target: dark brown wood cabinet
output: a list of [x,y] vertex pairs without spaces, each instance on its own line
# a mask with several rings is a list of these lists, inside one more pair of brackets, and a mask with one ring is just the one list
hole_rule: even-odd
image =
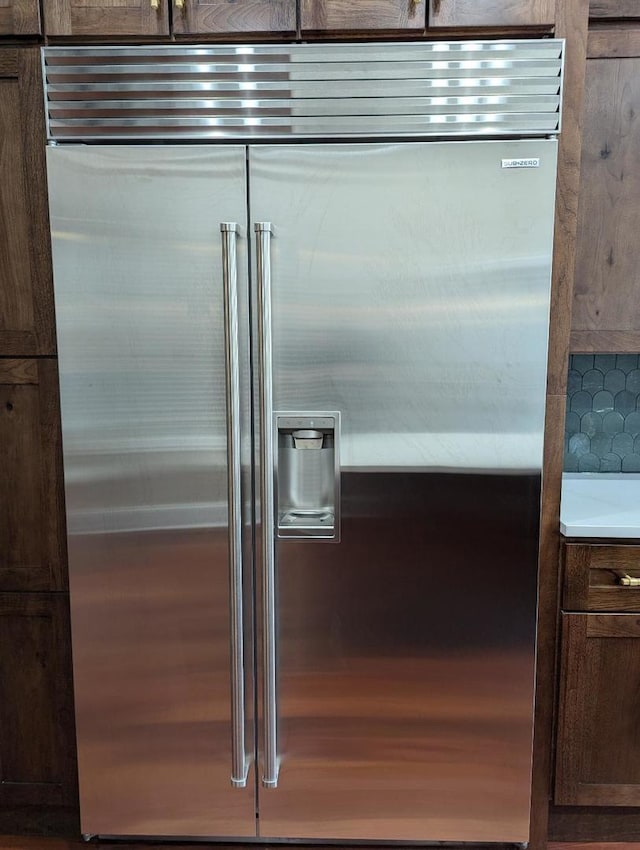
[[357,2],[350,0],[302,0],[300,10],[302,32],[314,32],[319,33],[331,31],[367,31],[424,30],[426,0],[361,0]]
[[609,19],[640,18],[640,4],[635,0],[590,0],[589,5],[589,16],[593,19]]
[[0,36],[15,35],[39,35],[41,31],[39,5],[38,0],[0,0]]
[[18,811],[24,813],[30,808],[37,810],[73,808],[76,803],[77,786],[74,750],[73,704],[70,677],[70,647],[67,600],[64,594],[0,593],[0,827],[3,823],[5,812]]
[[40,57],[38,48],[0,48],[0,354],[22,356],[54,353],[53,296],[45,168],[45,136]]
[[57,364],[55,358],[13,358],[0,356],[0,601],[0,833],[37,832],[47,834],[77,834],[78,808],[68,598],[66,592],[66,563]]
[[555,0],[429,0],[429,15],[428,22],[430,27],[474,27],[543,26],[552,27],[555,20]]
[[290,35],[296,32],[296,0],[173,0],[173,31],[177,34],[213,34],[262,33],[272,35]]
[[640,545],[630,545],[599,543],[577,543],[572,542],[564,545],[564,559],[565,563],[563,605],[565,610],[580,611],[615,612],[640,612]]
[[640,545],[575,541],[565,543],[561,658],[555,791],[556,805],[640,807],[640,585]]
[[[609,31],[594,31],[589,38],[590,57],[587,63],[585,94],[585,116],[582,147],[581,179],[572,326],[572,348],[577,351],[637,351],[640,346],[640,242],[636,236],[640,231],[640,30],[628,26],[619,36]],[[606,55],[613,40],[617,50],[635,46],[637,57]]]
[[170,16],[173,20],[172,32],[178,35],[204,35],[263,34],[271,36],[282,36],[296,34],[296,0],[44,0],[45,31],[48,36],[90,36],[101,37],[122,36],[161,36],[170,34]]
[[53,359],[0,359],[0,506],[0,590],[15,591],[62,590],[66,584],[64,529],[57,367]]
[[560,704],[558,729],[555,802],[561,804],[592,806],[640,806],[640,613],[563,613],[562,618],[562,659],[560,677]]
[[169,34],[169,15],[168,0],[44,0],[44,17],[45,33],[49,36],[122,36],[160,36]]
[[552,29],[555,19],[555,0],[424,0],[299,0],[299,4],[294,0],[44,0],[45,31],[48,36],[166,36],[171,31],[178,36],[253,34],[285,37],[295,35],[298,26],[302,34],[321,36],[325,34],[423,32],[427,23],[434,28],[463,28],[481,26],[491,28],[536,26]]

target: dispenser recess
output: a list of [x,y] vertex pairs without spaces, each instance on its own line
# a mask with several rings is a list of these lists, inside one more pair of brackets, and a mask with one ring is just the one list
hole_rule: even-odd
[[275,413],[276,440],[275,475],[277,514],[277,535],[282,538],[316,538],[330,540],[339,540],[340,471],[339,452],[340,413],[336,412],[323,413]]

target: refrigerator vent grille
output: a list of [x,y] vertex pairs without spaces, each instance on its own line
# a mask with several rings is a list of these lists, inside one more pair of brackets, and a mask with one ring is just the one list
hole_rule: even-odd
[[279,140],[363,138],[541,136],[559,132],[563,40],[546,40],[317,45],[179,46],[43,48],[49,138],[53,140]]

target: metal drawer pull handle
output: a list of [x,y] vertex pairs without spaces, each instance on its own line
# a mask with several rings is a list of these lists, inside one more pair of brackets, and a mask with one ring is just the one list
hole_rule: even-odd
[[150,0],[150,4],[151,8],[152,9],[156,11],[159,10],[160,4],[160,0]]
[[640,587],[640,577],[633,577],[625,573],[618,576],[618,584],[622,586],[629,587]]
[[185,5],[185,0],[174,0],[174,4],[175,8],[179,10],[183,10]]
[[222,242],[223,289],[224,295],[227,426],[228,483],[230,597],[232,759],[231,786],[242,788],[246,786],[250,760],[247,756],[245,745],[245,705],[244,682],[242,522],[240,403],[239,325],[238,310],[236,245],[238,227],[234,222],[222,222],[220,226]]

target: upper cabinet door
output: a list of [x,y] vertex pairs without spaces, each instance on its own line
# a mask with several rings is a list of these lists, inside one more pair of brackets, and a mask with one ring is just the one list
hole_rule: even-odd
[[572,329],[575,343],[586,350],[596,347],[613,345],[598,350],[637,350],[640,328],[640,248],[637,237],[640,226],[640,142],[637,117],[640,112],[640,58],[588,59],[585,88],[585,111],[582,150],[580,195],[573,304]]
[[173,0],[173,29],[176,34],[213,34],[256,33],[285,34],[296,32],[296,0]]
[[37,0],[0,0],[0,35],[36,35],[41,33],[39,8]]
[[44,0],[45,31],[48,36],[66,35],[97,36],[166,35],[169,31],[168,0]]
[[488,27],[542,25],[552,26],[555,19],[555,0],[429,0],[429,27],[464,27],[483,26]]
[[0,356],[50,355],[55,353],[53,325],[53,296],[49,242],[49,230],[44,159],[45,136],[40,57],[38,48],[0,48],[0,224]]
[[4,358],[0,359],[0,468],[3,472],[0,487],[0,590],[22,592],[62,590],[66,587],[66,569],[58,392],[58,378],[55,360],[51,358]]
[[337,31],[406,30],[425,29],[425,0],[358,0],[301,0],[301,28],[303,32],[312,31],[320,32]]

